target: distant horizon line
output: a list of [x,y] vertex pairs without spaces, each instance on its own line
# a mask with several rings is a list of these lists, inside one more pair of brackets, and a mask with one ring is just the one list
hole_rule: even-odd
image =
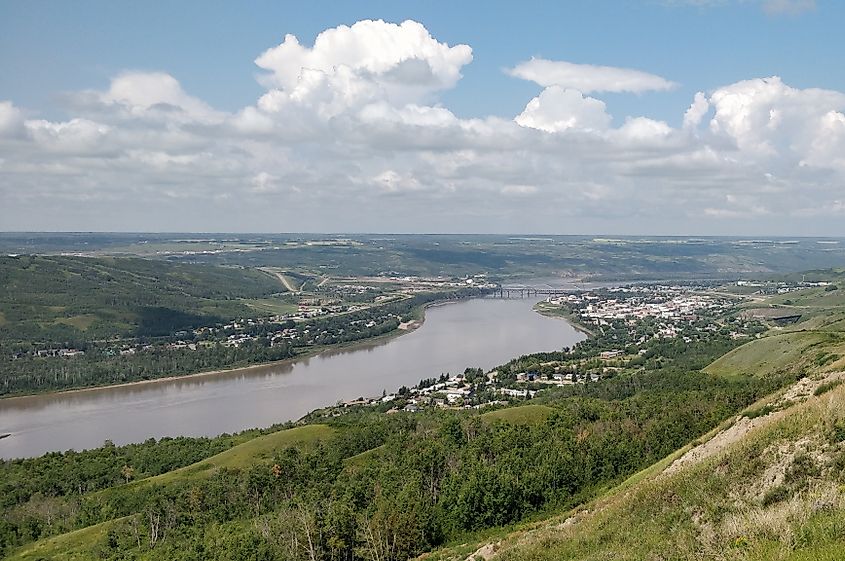
[[521,238],[566,237],[577,237],[606,238],[610,240],[617,238],[676,238],[699,239],[746,239],[750,241],[777,239],[828,239],[845,240],[845,234],[840,236],[830,235],[751,234],[724,234],[720,235],[704,234],[621,234],[599,233],[568,234],[558,233],[500,233],[466,232],[349,232],[310,231],[268,232],[206,231],[119,231],[97,230],[84,231],[68,230],[38,230],[26,231],[9,230],[0,232],[0,236],[13,235],[54,235],[58,234],[73,235],[211,235],[252,236],[289,236],[293,235],[316,236],[483,236]]

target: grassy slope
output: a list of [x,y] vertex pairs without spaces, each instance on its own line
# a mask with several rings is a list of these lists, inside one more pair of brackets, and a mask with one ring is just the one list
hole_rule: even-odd
[[[184,481],[207,476],[221,468],[244,468],[272,457],[274,452],[291,446],[304,447],[313,446],[334,434],[334,429],[325,425],[306,425],[257,437],[197,463],[157,476],[137,481],[127,486],[104,490],[102,494],[117,492],[123,493],[131,492],[132,487],[139,487],[151,485],[165,485],[178,481]],[[42,559],[62,561],[90,560],[93,544],[99,543],[114,524],[120,523],[121,519],[116,519],[99,524],[29,544],[16,552],[9,559],[31,560]]]
[[91,544],[101,542],[106,535],[108,530],[115,522],[113,520],[57,536],[33,543],[12,555],[9,559],[14,559],[36,561],[46,560],[53,561],[88,561],[92,558],[91,549]]
[[150,325],[145,325],[168,310],[184,319],[186,324],[201,322],[202,318],[227,318],[250,313],[250,309],[238,299],[245,298],[262,298],[284,290],[277,278],[264,272],[242,269],[179,264],[131,258],[86,258],[58,256],[0,257],[0,284],[4,289],[0,295],[0,313],[4,319],[0,326],[0,339],[29,341],[103,338],[132,335]]
[[828,292],[823,289],[806,289],[798,292],[775,296],[766,300],[766,304],[781,304],[785,301],[792,301],[796,312],[801,314],[801,322],[771,331],[767,336],[744,345],[725,355],[706,368],[708,373],[724,375],[748,375],[763,376],[778,372],[805,372],[818,370],[831,371],[845,368],[845,290]]
[[813,349],[819,350],[838,343],[840,339],[838,335],[819,332],[788,332],[773,334],[750,342],[728,353],[704,369],[707,373],[729,376],[741,376],[746,375],[763,376],[786,370],[795,371],[806,366]]
[[[619,561],[653,559],[828,560],[841,559],[845,546],[845,490],[841,468],[845,462],[845,386],[840,386],[822,395],[801,397],[784,410],[756,419],[750,430],[734,441],[723,437],[731,431],[710,433],[725,445],[711,455],[668,475],[662,472],[683,450],[643,471],[595,501],[569,513],[504,534],[484,544],[469,544],[433,554],[434,559],[472,559],[476,555],[509,561],[571,559],[576,560],[611,559]],[[747,419],[736,422],[739,427],[750,423]]]
[[554,412],[553,408],[543,405],[530,404],[521,406],[506,408],[486,413],[480,416],[483,420],[491,422],[496,420],[517,424],[538,424],[544,421]]
[[161,475],[138,481],[136,485],[161,485],[177,480],[188,480],[193,478],[206,476],[221,468],[244,468],[272,457],[276,452],[288,447],[303,447],[312,446],[327,439],[334,433],[334,429],[325,425],[314,424],[288,429],[257,437],[199,462]]

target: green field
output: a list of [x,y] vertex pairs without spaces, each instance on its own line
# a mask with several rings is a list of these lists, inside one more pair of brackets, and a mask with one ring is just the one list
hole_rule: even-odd
[[265,298],[263,299],[255,299],[243,300],[243,303],[253,310],[262,315],[266,314],[281,315],[294,313],[298,311],[298,305],[282,299],[274,298]]
[[521,406],[511,407],[485,413],[481,415],[482,419],[489,422],[500,421],[522,425],[539,424],[547,420],[554,412],[553,408],[543,405],[530,404]]
[[115,521],[111,520],[106,522],[57,536],[31,544],[12,555],[9,559],[14,559],[32,561],[91,561],[91,544],[98,543],[104,540],[109,529],[114,526]]
[[709,373],[728,376],[748,375],[767,376],[783,372],[804,373],[823,372],[845,367],[845,290],[828,291],[814,288],[775,296],[765,300],[764,305],[776,305],[789,312],[802,315],[799,322],[770,330],[764,337],[752,341],[728,353],[714,362],[704,370]]
[[[403,275],[461,275],[485,272],[497,276],[518,276],[524,278],[565,275],[599,275],[605,278],[650,279],[687,278],[730,278],[752,274],[784,277],[792,272],[841,266],[845,258],[845,244],[818,244],[816,239],[806,238],[793,243],[747,243],[741,239],[721,237],[691,239],[683,237],[620,236],[611,239],[577,236],[518,237],[503,235],[401,235],[264,234],[260,235],[219,234],[19,233],[0,233],[0,253],[83,253],[87,255],[140,256],[151,258],[255,267],[272,267],[287,271],[310,271],[314,276],[375,275],[392,270]],[[818,271],[806,274],[807,279],[843,277],[841,273]],[[801,280],[801,275],[793,275],[791,280]]]
[[805,307],[810,308],[823,308],[828,309],[832,308],[845,307],[845,285],[844,288],[830,291],[824,288],[810,288],[778,295],[767,300],[772,305],[781,305],[799,308]]

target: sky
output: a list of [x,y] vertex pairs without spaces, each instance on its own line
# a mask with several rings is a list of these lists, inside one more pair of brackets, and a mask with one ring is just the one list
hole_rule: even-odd
[[845,41],[841,34],[845,3],[833,0],[600,0],[593,2],[237,2],[0,1],[0,231],[409,232],[682,235],[845,235]]

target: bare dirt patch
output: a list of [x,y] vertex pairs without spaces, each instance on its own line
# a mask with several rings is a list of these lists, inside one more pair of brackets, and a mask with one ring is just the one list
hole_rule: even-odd
[[696,464],[724,450],[733,444],[741,440],[754,428],[768,424],[783,415],[784,410],[811,397],[819,386],[845,377],[845,373],[838,372],[819,378],[803,378],[787,389],[780,398],[776,399],[771,405],[772,412],[752,419],[746,416],[738,416],[732,425],[718,433],[706,442],[692,448],[666,468],[662,475],[671,475],[687,466]]

